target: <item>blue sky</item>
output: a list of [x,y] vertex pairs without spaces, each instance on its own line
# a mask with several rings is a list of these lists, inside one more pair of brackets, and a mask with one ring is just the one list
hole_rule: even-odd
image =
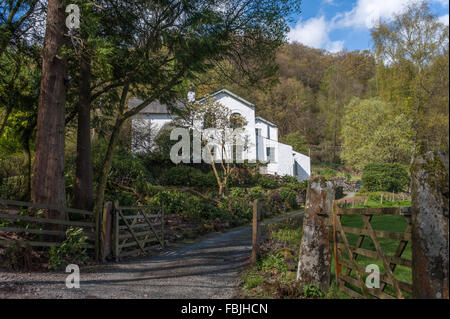
[[[288,36],[290,42],[297,41],[312,47],[325,49],[335,53],[343,49],[352,50],[362,50],[371,48],[370,30],[379,19],[386,20],[395,14],[400,13],[405,6],[410,0],[302,0],[302,12],[300,16],[293,19],[298,21],[291,25],[291,30]],[[428,0],[433,13],[437,15],[442,22],[449,25],[449,5],[448,0]]]

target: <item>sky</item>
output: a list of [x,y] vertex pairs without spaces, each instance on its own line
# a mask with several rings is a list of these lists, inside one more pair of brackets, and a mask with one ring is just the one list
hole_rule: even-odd
[[[384,20],[388,20],[394,15],[402,12],[402,9],[412,0],[302,0],[302,14],[298,17],[294,17],[288,37],[290,42],[296,41],[311,47],[325,49],[331,52],[337,52],[344,49],[350,50],[348,51],[371,49],[371,43],[370,30],[379,19]],[[430,6],[432,13],[439,17],[439,20],[449,26],[449,4],[448,0],[427,0]]]

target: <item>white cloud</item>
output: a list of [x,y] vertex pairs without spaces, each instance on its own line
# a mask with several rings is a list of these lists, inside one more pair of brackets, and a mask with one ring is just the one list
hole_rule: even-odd
[[439,17],[439,22],[440,22],[448,26],[449,24],[449,14],[446,14],[446,15]]
[[328,22],[326,21],[325,17],[321,16],[321,17],[310,18],[305,22],[299,21],[295,27],[291,29],[288,35],[288,38],[290,42],[296,41],[308,46],[316,48],[323,48],[328,50],[331,52],[337,52],[343,49],[344,45],[344,41],[330,41],[329,37],[328,35],[330,31]]
[[339,52],[343,50],[345,46],[344,45],[344,41],[330,41],[325,48],[326,49],[330,52],[334,53]]
[[[333,22],[335,28],[343,28],[347,27],[360,28],[372,28],[378,21],[391,19],[396,14],[402,13],[408,4],[415,0],[358,0],[352,10],[342,13],[337,14],[333,19],[332,24]],[[427,0],[431,3],[434,2],[439,4],[444,7],[448,6],[448,0]]]
[[[389,20],[395,15],[403,12],[409,3],[416,0],[356,0],[353,8],[349,11],[337,13],[331,20],[327,20],[324,16],[319,16],[308,19],[304,22],[300,20],[295,27],[290,30],[288,37],[290,42],[296,41],[312,47],[325,49],[331,52],[336,52],[341,51],[344,47],[344,41],[332,41],[328,34],[334,30],[347,28],[356,29],[371,29],[381,20]],[[448,0],[427,0],[431,3],[438,3],[443,7],[448,7]],[[449,14],[440,17],[439,21],[449,26]],[[334,4],[334,0],[322,0],[322,3],[330,4]]]
[[337,14],[333,20],[336,28],[354,27],[355,28],[372,28],[379,19],[390,19],[395,14],[400,13],[411,0],[358,0],[356,5],[352,10],[343,13]]
[[296,41],[312,47],[318,48],[323,46],[327,40],[328,36],[328,32],[325,18],[323,17],[312,18],[308,20],[304,23],[300,20],[294,28],[290,30],[288,37],[290,41]]

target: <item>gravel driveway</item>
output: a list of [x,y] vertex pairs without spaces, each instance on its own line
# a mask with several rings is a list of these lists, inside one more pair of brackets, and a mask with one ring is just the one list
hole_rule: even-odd
[[[0,299],[9,298],[56,298],[73,299],[120,298],[162,298],[167,299],[174,298],[187,299],[206,298],[223,299],[230,298],[237,292],[239,281],[239,273],[247,267],[251,251],[251,227],[241,229],[222,234],[211,235],[197,243],[168,250],[158,256],[136,259],[125,262],[95,266],[81,271],[80,289],[68,289],[65,285],[66,273],[22,273],[0,272]],[[269,223],[273,223],[302,213],[298,212]]]

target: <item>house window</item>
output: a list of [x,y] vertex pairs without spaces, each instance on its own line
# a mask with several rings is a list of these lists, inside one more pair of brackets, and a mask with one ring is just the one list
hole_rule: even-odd
[[268,139],[272,138],[270,136],[270,126],[267,126],[267,139]]
[[266,149],[267,155],[267,159],[269,163],[271,163],[275,162],[275,148],[273,147],[269,147]]
[[257,137],[261,137],[262,133],[262,129],[260,128],[256,128],[256,135]]

